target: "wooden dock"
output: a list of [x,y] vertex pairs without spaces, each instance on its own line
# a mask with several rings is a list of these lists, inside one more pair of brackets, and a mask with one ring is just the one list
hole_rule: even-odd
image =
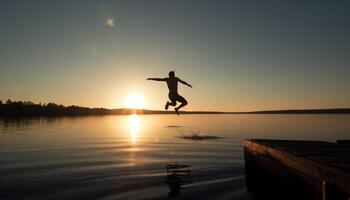
[[350,200],[350,141],[338,141],[337,143],[317,141],[268,140],[262,139],[251,139],[249,140],[244,140],[245,168],[246,172],[246,181],[248,188],[256,197],[256,199],[285,199],[340,200]]

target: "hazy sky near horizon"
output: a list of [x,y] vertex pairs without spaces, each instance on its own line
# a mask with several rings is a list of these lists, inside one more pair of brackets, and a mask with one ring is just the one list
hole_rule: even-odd
[[79,1],[31,1],[1,0],[0,8],[0,99],[29,100],[36,102],[54,102],[67,105],[76,105],[113,108],[124,107],[125,98],[136,91],[145,97],[145,108],[154,109],[163,109],[167,96],[167,89],[165,83],[145,81],[149,77],[166,77],[169,70],[175,70],[178,77],[191,83],[194,88],[179,86],[180,93],[190,101],[187,110],[211,110],[234,111],[273,109],[336,107],[350,107],[350,1],[279,1],[243,0],[239,1],[215,0],[171,0]]

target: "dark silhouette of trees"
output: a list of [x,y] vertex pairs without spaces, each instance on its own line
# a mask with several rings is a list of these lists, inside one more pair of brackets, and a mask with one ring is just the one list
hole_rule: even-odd
[[0,103],[0,117],[19,117],[42,116],[70,116],[93,115],[103,115],[110,114],[110,110],[102,108],[91,108],[76,106],[68,106],[60,105],[53,103],[44,104],[38,103],[40,104],[35,104],[29,101],[12,101],[8,99],[5,104]]
[[[4,103],[0,100],[0,117],[42,117],[75,116],[98,115],[117,115],[140,114],[174,114],[174,112],[170,111],[149,110],[139,109],[114,109],[96,108],[92,108],[77,106],[66,106],[53,103],[44,104],[40,103],[39,104],[35,104],[29,101],[13,101],[9,99]],[[332,109],[313,109],[291,110],[270,110],[264,111],[242,112],[228,112],[206,111],[182,111],[181,114],[350,114],[350,108],[336,108]]]

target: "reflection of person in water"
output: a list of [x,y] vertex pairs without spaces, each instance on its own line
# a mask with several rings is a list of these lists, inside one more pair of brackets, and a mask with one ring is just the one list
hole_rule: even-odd
[[188,103],[186,99],[180,95],[178,93],[178,82],[182,83],[192,88],[192,86],[186,82],[177,77],[175,77],[175,73],[174,71],[170,71],[169,73],[169,77],[163,78],[149,78],[146,80],[161,81],[165,81],[167,84],[169,91],[168,98],[169,96],[170,101],[171,102],[167,101],[165,107],[166,111],[168,109],[169,105],[174,106],[176,106],[176,103],[177,101],[181,103],[178,107],[175,107],[175,110],[178,115],[178,110],[181,108],[187,105]]

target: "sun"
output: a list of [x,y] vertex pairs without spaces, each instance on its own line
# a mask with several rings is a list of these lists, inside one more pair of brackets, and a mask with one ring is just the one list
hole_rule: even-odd
[[125,100],[125,106],[128,108],[132,108],[136,109],[143,108],[144,106],[144,100],[143,96],[137,93],[133,93],[129,95]]

